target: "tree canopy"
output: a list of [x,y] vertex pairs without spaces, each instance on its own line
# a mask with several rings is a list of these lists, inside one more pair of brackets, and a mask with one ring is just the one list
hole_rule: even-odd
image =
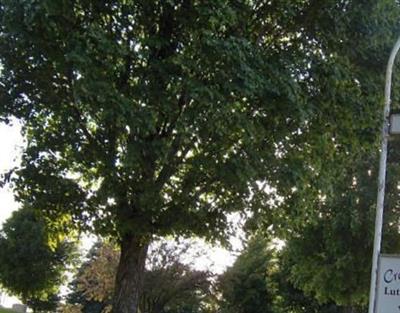
[[[255,218],[267,212],[282,227],[289,219],[293,230],[306,221],[319,219],[313,204],[332,196],[337,176],[358,157],[375,149],[380,104],[377,89],[382,80],[381,70],[397,29],[398,4],[390,0],[342,1],[337,0],[319,1],[246,1],[222,0],[209,2],[184,0],[162,1],[125,0],[121,1],[5,0],[0,3],[0,85],[0,118],[5,121],[14,116],[21,120],[27,141],[22,163],[13,178],[17,200],[39,209],[44,216],[69,221],[83,229],[118,238],[121,248],[120,264],[117,270],[114,310],[119,313],[136,312],[149,242],[156,235],[199,235],[211,239],[225,239],[229,227],[227,213],[250,210]],[[265,193],[265,184],[276,192]]]

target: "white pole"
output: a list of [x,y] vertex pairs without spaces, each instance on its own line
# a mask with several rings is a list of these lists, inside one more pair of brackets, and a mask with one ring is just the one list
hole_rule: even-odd
[[379,173],[378,190],[376,210],[375,231],[373,253],[370,290],[369,305],[369,309],[368,313],[375,313],[377,281],[378,265],[378,261],[381,249],[381,248],[383,213],[384,204],[385,186],[386,173],[387,151],[389,132],[389,121],[391,97],[391,91],[392,71],[395,58],[397,53],[400,48],[400,36],[391,52],[387,66],[386,73],[383,119],[380,158]]

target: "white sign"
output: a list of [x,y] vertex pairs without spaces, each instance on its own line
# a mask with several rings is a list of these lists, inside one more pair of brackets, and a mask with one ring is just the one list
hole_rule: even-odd
[[381,255],[379,261],[378,278],[376,310],[374,311],[377,313],[400,313],[400,255]]

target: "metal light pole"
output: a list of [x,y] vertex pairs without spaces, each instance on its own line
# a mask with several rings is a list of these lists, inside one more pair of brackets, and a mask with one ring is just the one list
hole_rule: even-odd
[[377,200],[375,226],[375,231],[373,253],[370,290],[369,305],[369,313],[375,313],[375,312],[377,281],[378,265],[378,261],[381,250],[382,228],[384,203],[385,187],[386,174],[387,152],[389,132],[390,105],[391,101],[391,86],[393,65],[396,55],[400,48],[400,37],[399,37],[391,52],[387,66],[386,72],[386,76],[384,100],[383,123],[382,127],[381,150],[380,157],[379,176]]

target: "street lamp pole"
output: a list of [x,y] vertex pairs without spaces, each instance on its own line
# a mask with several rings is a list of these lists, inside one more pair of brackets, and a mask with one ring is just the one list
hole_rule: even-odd
[[369,309],[368,313],[375,313],[376,295],[377,284],[378,262],[381,249],[382,232],[383,214],[384,204],[385,186],[386,174],[387,152],[389,132],[390,105],[391,101],[391,91],[392,71],[396,55],[400,48],[400,37],[399,37],[391,52],[388,62],[386,72],[386,76],[384,100],[384,105],[381,143],[380,162],[379,168],[378,189],[376,210],[375,229],[371,275],[370,293],[369,302]]

